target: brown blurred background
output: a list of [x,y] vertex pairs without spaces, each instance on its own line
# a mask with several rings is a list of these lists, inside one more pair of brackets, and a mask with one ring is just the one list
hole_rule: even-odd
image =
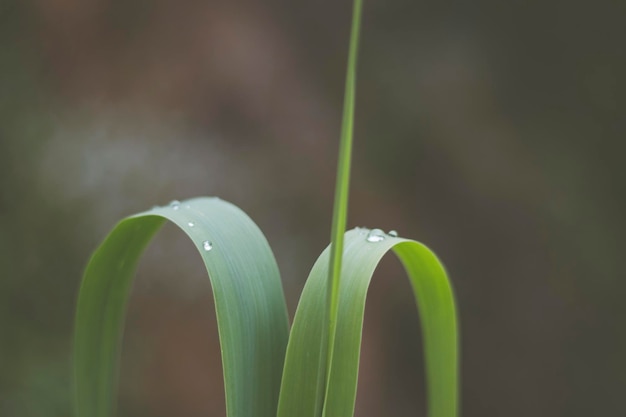
[[[622,1],[451,1],[366,0],[359,68],[357,116],[349,226],[393,228],[432,247],[446,263],[456,290],[462,327],[462,410],[466,417],[589,416],[626,416],[626,311],[623,260],[626,199],[622,166],[625,152],[626,3]],[[173,199],[215,194],[242,207],[266,233],[280,265],[291,315],[310,267],[328,241],[351,5],[349,1],[336,1],[0,0],[0,417],[61,417],[71,415],[70,360],[73,311],[81,273],[90,253],[121,217]],[[124,347],[118,416],[144,417],[224,416],[220,363],[209,284],[191,244],[172,228],[166,228],[144,256],[130,304]],[[422,355],[415,307],[397,260],[387,259],[374,281],[367,313],[356,416],[425,416]]]

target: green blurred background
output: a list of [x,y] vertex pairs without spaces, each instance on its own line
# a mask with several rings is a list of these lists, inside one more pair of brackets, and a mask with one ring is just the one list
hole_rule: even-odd
[[[462,415],[469,417],[585,416],[626,415],[626,311],[623,260],[626,198],[622,168],[625,150],[626,3],[622,1],[452,1],[366,0],[359,70],[356,131],[349,226],[393,228],[432,247],[445,262],[455,286],[462,322]],[[172,200],[215,194],[244,208],[266,233],[280,265],[292,315],[309,268],[328,241],[351,5],[349,1],[338,1],[0,0],[0,417],[63,417],[71,415],[70,363],[73,311],[82,270],[91,252],[120,217]],[[144,256],[130,303],[123,354],[118,416],[167,417],[224,416],[221,375],[210,289],[194,248],[176,231],[167,227]],[[422,354],[416,312],[398,261],[389,258],[380,268],[367,311],[356,416],[425,416]]]

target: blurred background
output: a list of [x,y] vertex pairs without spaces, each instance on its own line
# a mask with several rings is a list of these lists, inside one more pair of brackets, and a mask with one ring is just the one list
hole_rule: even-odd
[[[626,415],[626,311],[623,263],[626,200],[623,164],[625,150],[626,3],[617,1],[452,1],[366,0],[360,53],[356,129],[349,225],[395,229],[432,247],[445,262],[457,293],[462,333],[462,410],[466,417]],[[72,415],[70,366],[73,313],[81,274],[91,252],[120,218],[169,200],[216,194],[244,209],[266,233],[280,266],[292,316],[309,269],[328,241],[351,8],[351,1],[293,1],[1,0],[0,9],[0,417],[63,417]],[[166,227],[144,255],[130,302],[124,342],[118,412],[119,417],[224,416],[224,400],[211,291],[199,257],[180,232]],[[422,352],[416,310],[399,263],[390,257],[379,267],[368,301],[356,416],[425,416]]]

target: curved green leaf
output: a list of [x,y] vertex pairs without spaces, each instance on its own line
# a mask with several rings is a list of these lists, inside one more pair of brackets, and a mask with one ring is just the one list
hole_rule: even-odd
[[79,295],[75,325],[74,353],[76,417],[112,417],[114,408],[121,340],[127,300],[139,257],[153,236],[168,219],[184,231],[199,251],[207,269],[213,289],[223,364],[227,412],[228,417],[275,417],[280,383],[288,332],[288,317],[277,265],[266,239],[251,219],[235,206],[216,198],[198,198],[141,213],[122,220],[112,231],[93,255],[87,267]]
[[[345,417],[353,415],[356,393],[359,357],[365,302],[368,287],[373,273],[380,260],[389,250],[393,250],[404,266],[413,288],[420,315],[425,351],[426,373],[429,417],[456,417],[458,412],[458,358],[457,323],[453,293],[442,264],[430,250],[418,242],[384,235],[382,241],[368,242],[366,229],[356,229],[346,233],[341,277],[335,342],[325,404],[326,415],[330,417]],[[278,417],[316,417],[316,404],[323,396],[315,382],[318,378],[320,354],[319,343],[324,327],[324,308],[329,252],[328,247],[314,265],[306,284],[298,306],[288,345],[278,410]]]

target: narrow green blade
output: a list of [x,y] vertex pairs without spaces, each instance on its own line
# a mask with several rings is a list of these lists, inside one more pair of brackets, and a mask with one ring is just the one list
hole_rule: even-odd
[[[442,265],[433,253],[423,245],[414,241],[380,234],[368,239],[368,230],[356,229],[346,233],[339,297],[341,301],[338,309],[334,349],[325,404],[326,415],[330,417],[348,417],[353,415],[356,395],[358,368],[364,311],[367,290],[373,273],[380,260],[389,250],[393,250],[403,264],[413,287],[421,319],[425,353],[429,417],[456,417],[458,412],[458,362],[457,323],[453,292]],[[287,351],[277,417],[315,417],[316,404],[319,395],[314,384],[318,377],[319,343],[324,327],[324,307],[329,251],[328,247],[314,265],[304,289],[293,324]]]
[[[324,367],[324,371],[318,374],[318,389],[323,389],[327,391],[330,366],[332,362],[336,329],[337,311],[340,300],[339,293],[342,265],[343,242],[347,221],[351,158],[354,124],[356,85],[356,71],[362,7],[362,0],[354,0],[345,88],[344,103],[335,190],[334,204],[331,231],[331,241],[326,296],[326,323],[320,339],[322,350],[318,367]],[[322,410],[322,416],[327,416],[323,398],[318,403]]]
[[201,255],[207,269],[213,289],[222,356],[228,417],[275,417],[288,333],[288,317],[277,264],[265,237],[249,217],[235,206],[216,198],[198,198],[141,213],[122,220],[112,231],[93,255],[87,267],[79,295],[75,326],[74,356],[75,378],[75,401],[77,417],[111,417],[114,413],[119,358],[125,311],[129,292],[140,255],[156,232],[168,220],[180,227],[194,243]]

